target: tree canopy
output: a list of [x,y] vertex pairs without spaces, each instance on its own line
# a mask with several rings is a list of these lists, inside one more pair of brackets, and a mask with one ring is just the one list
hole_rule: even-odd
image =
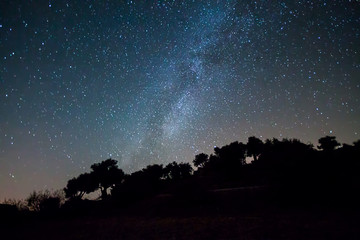
[[194,160],[193,161],[194,166],[197,167],[204,167],[207,162],[208,162],[209,158],[209,156],[208,155],[204,153],[199,153],[201,154],[196,155]]
[[107,159],[107,160],[91,165],[92,170],[91,174],[94,178],[94,180],[97,184],[97,185],[101,192],[101,197],[102,199],[106,198],[108,194],[107,190],[112,187],[122,182],[125,174],[124,174],[123,170],[119,169],[117,165],[117,161],[112,159]]
[[318,148],[325,151],[331,151],[335,150],[335,148],[341,145],[338,141],[337,141],[335,136],[326,136],[321,138],[320,137],[319,141],[318,141],[320,145],[319,144]]
[[117,165],[117,161],[112,159],[108,159],[98,163],[91,165],[92,172],[80,174],[78,177],[73,178],[68,181],[67,185],[64,189],[67,198],[82,198],[85,193],[88,194],[95,191],[99,189],[101,192],[101,198],[104,199],[108,196],[108,189],[113,187],[123,181],[125,175],[123,170],[119,169]]
[[[354,179],[360,180],[357,173],[360,168],[360,163],[358,159],[360,155],[360,141],[356,141],[351,145],[338,143],[335,137],[327,136],[320,138],[318,148],[314,148],[313,144],[304,143],[296,139],[284,139],[280,140],[275,138],[263,141],[255,136],[250,136],[246,144],[236,141],[221,147],[215,147],[213,154],[200,153],[195,156],[193,163],[196,168],[195,172],[190,163],[169,162],[166,166],[155,164],[151,165],[130,174],[126,174],[118,168],[116,160],[108,159],[92,165],[90,173],[83,173],[76,177],[69,180],[64,190],[67,198],[74,199],[80,199],[86,194],[100,190],[102,199],[107,199],[110,191],[113,198],[120,199],[125,199],[129,202],[151,196],[167,189],[182,189],[199,184],[210,187],[214,185],[229,184],[258,184],[280,186],[290,189],[313,189],[314,195],[320,189],[335,183],[343,187],[358,186]],[[245,157],[252,157],[253,161],[249,163],[245,162]],[[35,202],[30,197],[28,202]],[[35,203],[34,208],[40,208]]]

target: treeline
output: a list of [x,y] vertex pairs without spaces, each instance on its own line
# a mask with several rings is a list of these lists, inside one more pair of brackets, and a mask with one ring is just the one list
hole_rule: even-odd
[[159,164],[150,165],[141,170],[126,175],[118,166],[116,160],[110,159],[92,165],[90,171],[69,180],[64,190],[64,196],[58,193],[54,194],[33,193],[26,201],[31,210],[39,211],[59,208],[61,204],[68,205],[81,202],[85,195],[98,191],[100,192],[99,200],[114,203],[131,204],[137,201],[161,194],[175,195],[179,197],[192,197],[190,199],[208,198],[208,193],[223,188],[260,187],[268,189],[272,196],[286,201],[321,202],[335,202],[348,203],[357,201],[357,193],[360,189],[360,139],[351,145],[339,143],[334,136],[327,136],[319,139],[317,147],[300,141],[296,139],[267,139],[264,143],[261,139],[254,137],[249,137],[247,143],[233,142],[222,147],[215,147],[213,153],[209,155],[202,153],[195,156],[193,164],[172,162],[164,166]]

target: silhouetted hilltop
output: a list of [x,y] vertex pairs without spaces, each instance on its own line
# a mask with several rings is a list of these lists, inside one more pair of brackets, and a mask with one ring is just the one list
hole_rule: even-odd
[[[104,221],[111,219],[128,219],[148,217],[156,222],[153,218],[180,219],[196,216],[207,221],[212,217],[227,216],[236,218],[260,216],[260,220],[267,216],[274,217],[291,218],[290,215],[305,211],[305,215],[300,217],[302,222],[316,214],[332,213],[333,220],[344,216],[354,221],[359,217],[358,194],[360,187],[360,141],[355,141],[353,145],[339,144],[334,136],[327,136],[320,139],[317,147],[303,143],[296,139],[269,139],[264,142],[256,137],[250,137],[247,143],[235,142],[214,149],[214,153],[209,155],[202,153],[195,156],[193,164],[172,162],[165,166],[157,164],[151,165],[128,175],[118,168],[116,160],[110,159],[91,165],[91,172],[81,174],[69,180],[63,191],[52,192],[48,191],[32,192],[25,202],[10,200],[0,205],[1,222],[12,227],[34,221],[40,226],[46,221],[60,221],[65,226],[67,221],[71,225],[79,225],[78,219],[85,219],[93,225],[98,225],[97,219]],[[97,191],[101,194],[98,200],[86,200],[83,195]],[[353,231],[355,235],[347,235],[351,238],[359,233],[350,226],[342,226],[344,230]],[[316,216],[314,221],[322,221],[326,218]],[[276,218],[277,223],[283,222]],[[246,158],[251,159],[247,164]],[[322,228],[330,227],[325,224]],[[167,227],[172,228],[171,224]]]

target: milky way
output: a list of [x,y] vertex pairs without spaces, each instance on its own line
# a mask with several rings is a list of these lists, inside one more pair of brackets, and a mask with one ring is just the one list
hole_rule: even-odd
[[335,135],[341,143],[350,143],[360,138],[360,3],[356,1],[106,1],[25,1],[1,1],[0,6],[0,201],[5,197],[23,197],[33,190],[63,188],[67,180],[89,169],[90,164],[110,158],[119,159],[119,166],[127,172],[132,172],[152,163],[166,164],[171,161],[191,162],[199,152],[212,153],[214,146],[221,146],[236,140],[246,142],[248,137],[254,135],[261,138],[295,138],[316,144],[318,139],[325,135]]

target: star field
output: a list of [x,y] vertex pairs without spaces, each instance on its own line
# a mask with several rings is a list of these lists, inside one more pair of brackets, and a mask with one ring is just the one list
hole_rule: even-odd
[[89,1],[18,1],[0,2],[0,197],[23,197],[33,190],[63,188],[69,179],[89,169],[90,165],[110,157],[119,160],[120,166],[126,172],[132,172],[154,163],[165,164],[172,161],[190,162],[198,152],[212,153],[214,146],[221,146],[236,140],[246,142],[248,137],[254,135],[263,139],[290,137],[317,144],[317,139],[325,135],[335,135],[341,143],[350,143],[360,138],[360,3],[356,1],[200,1]]

